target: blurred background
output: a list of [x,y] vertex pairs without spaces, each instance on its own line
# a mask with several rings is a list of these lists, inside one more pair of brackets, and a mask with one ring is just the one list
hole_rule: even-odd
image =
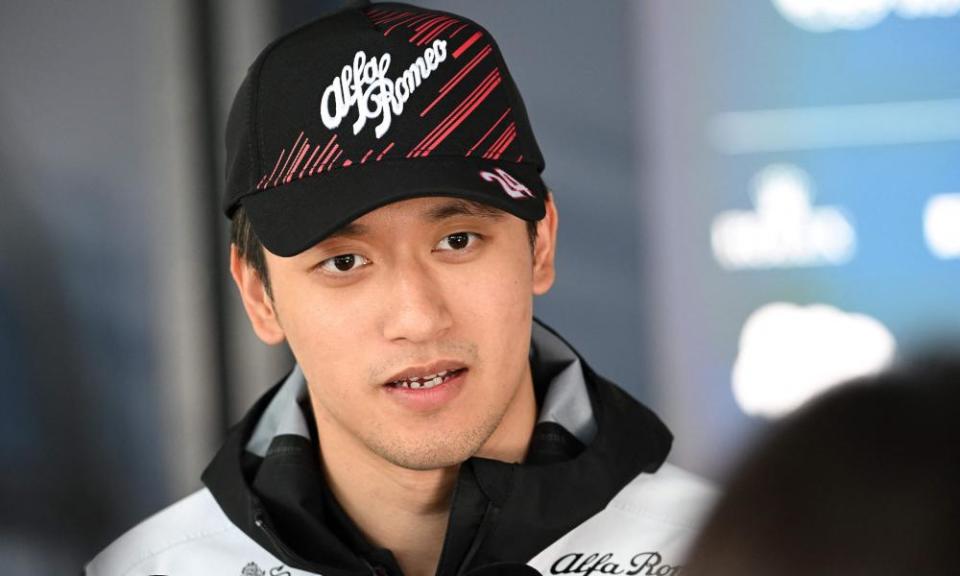
[[[458,12],[485,25],[496,36],[526,102],[561,215],[558,283],[536,303],[538,316],[568,338],[596,369],[660,412],[677,437],[671,460],[715,480],[769,423],[843,378],[873,371],[929,347],[956,349],[960,328],[960,0],[755,0],[732,3],[710,1],[428,0],[421,5]],[[339,5],[334,0],[165,0],[161,2],[16,0],[0,4],[0,457],[0,564],[6,574],[72,574],[99,549],[143,517],[199,487],[199,475],[230,422],[292,366],[289,355],[256,342],[227,280],[225,220],[219,215],[223,121],[246,67],[269,40]]]

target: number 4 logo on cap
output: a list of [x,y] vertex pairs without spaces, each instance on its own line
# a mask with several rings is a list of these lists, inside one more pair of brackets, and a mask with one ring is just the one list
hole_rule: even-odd
[[533,198],[534,194],[523,184],[514,178],[505,171],[497,167],[494,172],[482,171],[478,174],[486,181],[491,182],[496,181],[503,188],[504,192],[513,198],[520,199],[527,197]]

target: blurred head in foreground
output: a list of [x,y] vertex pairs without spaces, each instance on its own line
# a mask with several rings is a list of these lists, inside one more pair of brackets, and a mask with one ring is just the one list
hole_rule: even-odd
[[782,421],[732,475],[726,490],[690,553],[687,575],[783,576],[817,574],[870,575],[933,575],[957,573],[957,552],[960,535],[960,362],[933,361],[845,385]]

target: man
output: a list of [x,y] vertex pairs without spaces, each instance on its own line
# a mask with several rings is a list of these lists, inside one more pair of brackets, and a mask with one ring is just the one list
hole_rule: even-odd
[[269,344],[288,343],[298,363],[292,374],[250,409],[203,475],[206,488],[139,525],[92,561],[86,574],[194,574],[455,575],[524,562],[544,573],[673,574],[710,491],[697,480],[664,463],[672,437],[656,416],[594,373],[560,337],[532,319],[532,298],[552,285],[558,212],[539,175],[544,166],[521,99],[489,32],[463,17],[394,3],[347,9],[312,23],[275,41],[255,60],[235,100],[227,127],[228,167],[224,210],[232,220],[231,270],[256,335]]

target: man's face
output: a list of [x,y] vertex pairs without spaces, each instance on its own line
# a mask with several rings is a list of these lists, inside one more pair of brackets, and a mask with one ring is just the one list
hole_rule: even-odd
[[306,377],[323,445],[335,438],[340,445],[370,453],[408,469],[429,469],[456,464],[482,450],[516,407],[519,390],[531,384],[528,358],[532,316],[532,295],[547,292],[553,280],[553,250],[556,218],[550,202],[547,217],[540,223],[537,247],[531,250],[525,221],[494,209],[453,198],[422,198],[393,203],[369,213],[307,251],[288,259],[266,254],[273,298],[251,283],[249,268],[244,276],[235,258],[233,270],[256,331],[268,343],[286,339]]

